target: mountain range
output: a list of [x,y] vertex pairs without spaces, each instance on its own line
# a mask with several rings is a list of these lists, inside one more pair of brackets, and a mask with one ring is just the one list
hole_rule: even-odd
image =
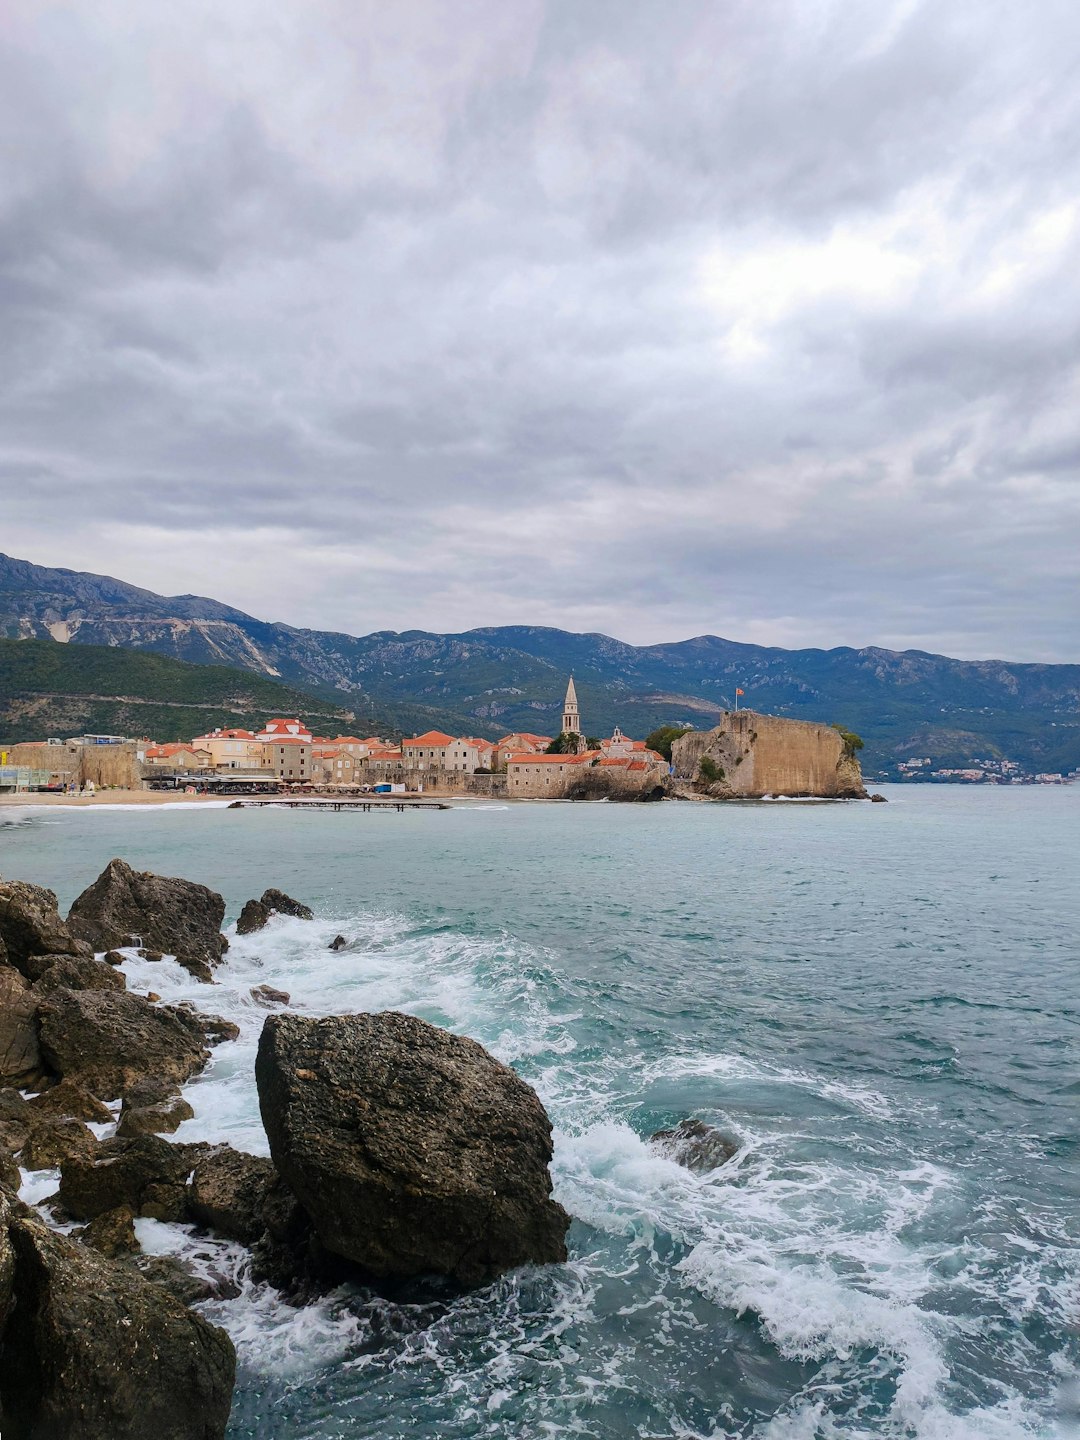
[[919,651],[898,652],[878,647],[791,650],[746,644],[708,635],[669,644],[634,646],[606,636],[530,626],[483,627],[458,634],[382,631],[360,636],[260,620],[213,599],[190,595],[166,597],[106,576],[36,565],[0,554],[0,636],[149,651],[194,664],[240,668],[293,687],[352,714],[356,728],[411,733],[434,725],[453,733],[495,737],[513,730],[556,733],[567,677],[574,673],[585,732],[603,736],[616,725],[639,737],[663,722],[708,727],[744,690],[743,704],[766,713],[841,724],[864,737],[863,765],[869,775],[888,776],[905,757],[928,756],[938,764],[962,765],[979,758],[1015,760],[1027,772],[1080,767],[1080,665],[965,661]]

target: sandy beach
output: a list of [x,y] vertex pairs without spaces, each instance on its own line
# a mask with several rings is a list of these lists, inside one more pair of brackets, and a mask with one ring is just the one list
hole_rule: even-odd
[[182,803],[188,805],[205,802],[221,805],[223,797],[219,795],[188,794],[181,791],[158,791],[110,789],[97,791],[94,795],[22,792],[0,794],[0,806],[47,806],[86,807],[108,805],[164,805]]

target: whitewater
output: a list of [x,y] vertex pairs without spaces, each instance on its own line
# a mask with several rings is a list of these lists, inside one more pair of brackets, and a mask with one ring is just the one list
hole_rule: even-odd
[[[573,1216],[568,1265],[520,1271],[468,1296],[382,1295],[347,1287],[302,1310],[250,1281],[242,1248],[150,1219],[136,1222],[143,1249],[181,1254],[230,1293],[199,1308],[233,1336],[239,1355],[230,1437],[538,1436],[947,1440],[1077,1436],[1080,1249],[1077,1154],[1080,789],[995,791],[913,786],[888,789],[889,806],[463,805],[448,812],[360,816],[187,807],[4,811],[0,816],[0,873],[52,886],[64,908],[112,857],[214,886],[228,901],[230,948],[215,987],[202,986],[171,960],[125,959],[129,988],[195,1004],[236,1022],[241,1032],[184,1091],[195,1112],[176,1140],[220,1140],[265,1155],[252,1064],[266,1010],[249,993],[263,983],[290,992],[290,1008],[311,1015],[397,1008],[478,1039],[537,1089],[555,1125],[554,1194]],[[665,1159],[647,1136],[689,1114],[719,1127],[739,1144],[734,1160],[703,1176]],[[274,884],[314,907],[314,922],[278,918],[249,938],[232,931],[242,903]],[[23,1195],[38,1201],[55,1189],[55,1173],[27,1174]]]

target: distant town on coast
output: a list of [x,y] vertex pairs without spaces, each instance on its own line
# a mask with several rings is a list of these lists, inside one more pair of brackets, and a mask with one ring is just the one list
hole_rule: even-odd
[[[506,791],[524,798],[606,788],[653,789],[660,780],[703,781],[670,747],[677,732],[709,733],[744,706],[779,721],[835,728],[858,737],[861,772],[872,781],[1013,785],[1066,783],[1080,775],[1080,665],[973,661],[879,648],[789,651],[704,636],[668,645],[640,646],[543,627],[501,626],[448,635],[386,631],[358,637],[261,621],[209,598],[158,595],[109,577],[39,566],[0,554],[0,788],[57,786],[92,778],[86,762],[71,763],[75,750],[110,745],[128,785],[228,776],[241,767],[283,784],[445,786]],[[715,758],[726,793],[750,794],[765,786],[761,762],[748,792],[745,755]],[[795,773],[785,788],[833,783]],[[560,735],[581,734],[571,754]],[[569,674],[577,681],[572,697],[564,694]],[[556,758],[539,760],[554,745]]]

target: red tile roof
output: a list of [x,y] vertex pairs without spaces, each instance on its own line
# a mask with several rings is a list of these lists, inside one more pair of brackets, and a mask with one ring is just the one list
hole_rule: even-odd
[[404,740],[403,747],[416,747],[441,748],[449,744],[453,743],[454,737],[432,730],[420,736]]

